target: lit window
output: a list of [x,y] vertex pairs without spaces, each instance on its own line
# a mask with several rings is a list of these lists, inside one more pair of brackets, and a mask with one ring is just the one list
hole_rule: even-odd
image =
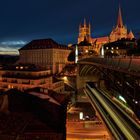
[[115,48],[118,49],[118,47]]
[[16,65],[16,69],[19,69],[18,65],[17,67]]
[[79,119],[82,120],[83,120],[83,112],[80,112],[79,115]]
[[20,66],[20,69],[23,69],[23,66]]
[[113,50],[115,48],[112,47],[111,49]]

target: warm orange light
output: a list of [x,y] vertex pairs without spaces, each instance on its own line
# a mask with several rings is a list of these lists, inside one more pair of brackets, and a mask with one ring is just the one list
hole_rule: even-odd
[[64,76],[63,78],[66,82],[68,80],[67,77],[68,76]]
[[23,69],[23,66],[20,66],[20,69]]

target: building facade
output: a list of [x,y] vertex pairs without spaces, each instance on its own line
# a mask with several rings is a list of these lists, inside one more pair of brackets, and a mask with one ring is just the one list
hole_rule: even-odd
[[51,39],[41,39],[39,40],[34,40],[29,43],[23,47],[24,48],[19,49],[20,59],[18,63],[27,64],[35,64],[37,66],[41,66],[45,68],[46,69],[50,69],[53,74],[61,72],[62,70],[68,62],[68,59],[67,61],[68,56],[71,51],[66,45],[62,45],[57,43]]
[[46,70],[39,68],[35,67],[35,65],[13,65],[15,66],[11,66],[1,69],[0,72],[0,91],[6,91],[10,89],[17,89],[21,91],[23,91],[27,89],[36,88],[34,87],[39,87],[56,91],[56,92],[60,92],[59,93],[64,91],[64,81],[56,80],[52,77],[51,72],[50,70]]
[[128,32],[128,31],[127,27],[123,24],[122,14],[120,6],[119,7],[118,14],[117,23],[115,27],[114,26],[110,34],[107,36],[102,37],[94,38],[91,37],[91,27],[89,22],[89,26],[85,24],[87,23],[86,22],[84,19],[84,23],[83,27],[80,23],[79,28],[78,44],[83,41],[84,41],[85,37],[87,41],[92,44],[94,51],[96,51],[99,55],[101,50],[101,49],[103,45],[107,43],[112,42],[119,40],[123,38],[132,40],[134,37],[134,35],[132,31]]
[[85,38],[90,44],[92,42],[91,35],[91,27],[89,22],[88,26],[86,23],[86,19],[84,19],[84,24],[82,25],[81,23],[79,26],[79,30],[78,41],[78,45],[82,40],[83,42]]
[[134,36],[131,30],[128,34],[128,29],[127,28],[123,23],[121,9],[119,5],[118,17],[117,22],[115,29],[114,27],[112,31],[113,32],[111,32],[109,37],[109,41],[112,42],[119,40],[123,38],[127,39],[127,38],[131,39],[135,37]]

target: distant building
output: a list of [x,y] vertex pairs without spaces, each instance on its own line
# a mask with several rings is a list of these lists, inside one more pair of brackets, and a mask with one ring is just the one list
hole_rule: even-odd
[[125,56],[129,55],[130,50],[134,49],[136,44],[135,39],[129,40],[131,39],[122,39],[117,41],[116,41],[105,44],[104,45],[103,49],[104,51],[104,56]]
[[27,89],[38,87],[46,88],[47,89],[51,89],[59,93],[64,91],[64,81],[58,80],[53,77],[50,70],[45,70],[40,67],[36,67],[36,66],[32,64],[28,65],[26,65],[20,64],[16,65],[5,67],[4,68],[0,70],[0,76],[1,74],[0,81],[0,90],[2,91],[6,91],[10,89],[17,89],[21,91],[23,91]]
[[93,49],[93,47],[91,43],[90,44],[86,38],[78,44],[78,52],[79,56],[78,59],[86,57],[90,55],[90,53]]
[[35,64],[37,66],[41,66],[45,68],[46,69],[50,69],[53,74],[61,72],[62,70],[68,62],[67,60],[68,56],[71,51],[71,50],[68,46],[59,44],[54,41],[51,39],[41,39],[37,40],[34,40],[29,43],[20,49],[19,48],[20,59],[18,63],[27,64]]
[[91,29],[90,22],[88,26],[86,23],[86,19],[84,19],[84,25],[80,24],[79,27],[79,33],[78,40],[78,44],[82,41],[84,41],[85,37],[86,39],[90,44],[92,42],[91,37]]
[[102,46],[107,43],[109,42],[109,37],[107,36],[103,37],[95,38],[92,39],[93,43],[94,49],[98,54],[100,54]]
[[134,35],[131,30],[128,34],[128,32],[127,27],[123,24],[122,15],[120,5],[119,7],[118,15],[117,24],[115,28],[113,28],[113,29],[111,33],[110,32],[109,41],[112,42],[122,39],[122,38],[126,38],[125,39],[127,38],[132,39],[134,38]]
[[20,49],[19,50],[19,59],[16,63],[16,65],[12,65],[5,67],[1,67],[0,72],[0,91],[6,91],[10,89],[17,89],[21,91],[23,91],[27,89],[38,87],[40,87],[48,89],[52,89],[54,91],[59,92],[59,93],[64,91],[64,81],[58,80],[52,76],[57,73],[60,73],[68,62],[67,60],[68,56],[71,51],[72,50],[65,45],[62,45],[57,43],[51,39],[41,39],[39,40],[34,40],[29,43]]
[[[112,42],[119,40],[123,38],[132,40],[134,37],[134,35],[132,31],[128,32],[127,28],[123,23],[121,9],[119,5],[118,17],[117,22],[117,23],[116,27],[113,28],[110,34],[110,35],[102,37],[92,38],[91,35],[91,29],[90,22],[88,26],[86,23],[86,21],[84,18],[84,23],[83,27],[80,23],[79,27],[78,44],[79,44],[85,40],[85,38],[88,43],[91,43],[92,47],[89,48],[91,48],[99,54],[100,54],[102,46],[107,43]],[[84,47],[85,49],[85,46]],[[87,47],[88,49],[88,46]]]

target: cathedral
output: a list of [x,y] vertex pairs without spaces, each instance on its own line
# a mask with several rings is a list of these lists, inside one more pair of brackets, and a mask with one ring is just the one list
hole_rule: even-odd
[[110,32],[109,41],[112,42],[119,40],[117,39],[126,38],[133,39],[134,37],[133,33],[132,32],[131,30],[128,34],[128,31],[126,27],[127,26],[124,26],[122,18],[121,9],[119,5],[118,17],[117,22],[117,24],[115,28],[113,28],[113,29],[111,33]]
[[79,29],[78,44],[79,44],[85,40],[93,46],[95,52],[96,51],[99,55],[102,46],[107,43],[112,42],[119,40],[123,38],[132,40],[134,37],[134,35],[132,31],[128,32],[128,29],[127,28],[123,23],[121,8],[119,5],[118,14],[117,23],[115,27],[114,26],[110,34],[107,36],[96,38],[92,38],[91,35],[91,27],[89,22],[87,25],[85,18],[84,21],[84,25],[79,24]]
[[92,43],[91,32],[91,27],[89,22],[88,26],[86,23],[86,19],[84,19],[84,25],[80,24],[79,27],[79,33],[78,40],[78,44],[81,42],[85,39],[90,43]]

